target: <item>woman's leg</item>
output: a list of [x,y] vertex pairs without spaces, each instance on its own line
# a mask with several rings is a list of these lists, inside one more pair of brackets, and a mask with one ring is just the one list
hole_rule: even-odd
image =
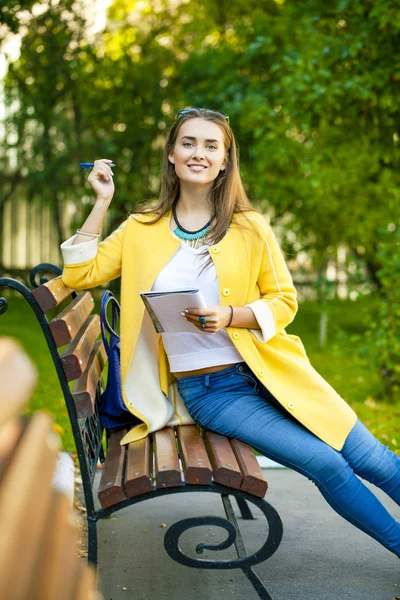
[[391,451],[372,435],[368,430],[363,423],[358,420],[349,434],[341,451],[342,456],[346,459],[357,475],[374,484],[385,492],[400,506],[400,457]]
[[180,393],[194,419],[204,428],[244,441],[266,456],[303,474],[315,483],[326,500],[336,512],[400,557],[400,526],[376,497],[357,477],[344,456],[318,438],[292,417],[258,381],[247,367],[242,364],[213,374],[178,379]]

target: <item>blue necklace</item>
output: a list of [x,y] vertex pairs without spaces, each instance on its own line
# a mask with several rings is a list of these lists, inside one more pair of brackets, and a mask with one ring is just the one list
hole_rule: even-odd
[[198,242],[201,238],[205,238],[211,229],[211,223],[215,216],[215,211],[214,213],[209,221],[200,229],[196,231],[189,231],[182,227],[177,218],[175,204],[172,208],[173,215],[175,222],[177,225],[176,229],[174,230],[174,234],[181,239],[187,242],[195,242],[189,245],[198,246]]

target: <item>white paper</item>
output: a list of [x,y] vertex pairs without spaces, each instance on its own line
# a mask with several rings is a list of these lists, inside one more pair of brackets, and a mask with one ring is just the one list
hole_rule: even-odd
[[181,332],[210,334],[210,332],[202,332],[194,325],[185,319],[180,313],[186,309],[195,308],[207,308],[208,306],[200,290],[169,290],[164,292],[144,292],[140,295],[145,295],[163,328],[165,333],[176,333]]

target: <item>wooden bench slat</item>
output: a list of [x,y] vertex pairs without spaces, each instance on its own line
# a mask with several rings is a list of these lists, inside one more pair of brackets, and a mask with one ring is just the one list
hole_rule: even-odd
[[18,415],[28,400],[33,390],[37,380],[37,372],[34,365],[24,351],[21,345],[10,337],[2,337],[0,343],[0,425],[4,423],[11,417]]
[[124,469],[126,446],[121,446],[120,442],[122,438],[126,433],[128,429],[123,429],[111,432],[108,442],[108,448],[105,462],[103,468],[98,493],[98,497],[102,507],[106,508],[111,506],[126,499],[126,496],[123,485],[124,477]]
[[177,432],[183,469],[186,483],[193,484],[208,485],[212,480],[212,467],[202,438],[196,425],[177,426]]
[[102,595],[96,589],[96,573],[95,569],[90,565],[80,564],[77,577],[77,583],[74,594],[71,598],[71,600],[104,600]]
[[[53,432],[53,419],[49,414],[35,413],[30,419],[18,415],[0,422],[0,598],[11,600],[88,600],[102,600],[102,596],[96,590],[96,579],[93,568],[80,564],[77,555],[79,529],[77,519],[72,510],[69,496],[53,488],[53,481],[60,443],[58,436]],[[36,371],[19,344],[8,338],[0,338],[0,415],[10,416],[27,401],[36,379]],[[12,359],[23,356],[26,360],[19,363]],[[7,413],[1,411],[4,406],[13,409]]]
[[49,323],[49,327],[56,345],[58,347],[68,344],[72,341],[87,318],[93,309],[94,305],[94,301],[90,292],[81,291],[77,295],[67,307],[62,311]]
[[146,436],[144,439],[133,442],[128,445],[126,463],[125,486],[125,490],[128,497],[133,497],[153,490],[153,483],[151,478],[152,472],[152,452],[150,436]]
[[173,427],[165,427],[164,429],[157,431],[153,434],[153,444],[155,456],[155,476],[157,488],[174,487],[182,484],[182,479],[176,443],[175,433]]
[[9,465],[23,431],[23,422],[19,419],[14,419],[5,423],[0,429],[0,482]]
[[100,319],[97,313],[89,316],[73,340],[65,349],[61,357],[61,361],[68,381],[72,381],[78,379],[83,373],[85,369],[94,345],[101,332],[100,327]]
[[252,449],[250,446],[239,440],[231,438],[230,443],[242,473],[243,479],[242,484],[240,489],[256,496],[263,498],[268,488],[268,484],[264,477],[262,470]]
[[214,481],[223,485],[239,489],[242,482],[242,475],[228,438],[215,432],[205,431],[204,441],[213,470],[213,475]]
[[72,293],[72,289],[67,287],[62,281],[61,276],[58,276],[43,284],[31,292],[44,313],[46,313],[57,306]]
[[[39,551],[42,531],[47,518],[51,500],[51,484],[59,448],[59,440],[52,430],[52,420],[49,414],[37,413],[30,420],[18,445],[9,466],[2,479],[0,501],[0,523],[2,555],[3,559],[0,563],[0,598],[20,598],[29,597],[29,583],[31,579],[36,557]],[[26,509],[33,503],[34,512]]]
[[69,499],[66,494],[53,490],[50,511],[47,518],[33,575],[29,588],[30,592],[29,598],[33,600],[52,600],[56,598],[60,600],[71,600],[74,596],[75,581],[79,564],[77,554],[79,530],[76,519],[72,513]]
[[75,381],[72,394],[77,412],[78,418],[82,418],[90,416],[94,413],[94,407],[96,395],[96,387],[108,358],[102,340],[98,340],[94,346],[83,374]]

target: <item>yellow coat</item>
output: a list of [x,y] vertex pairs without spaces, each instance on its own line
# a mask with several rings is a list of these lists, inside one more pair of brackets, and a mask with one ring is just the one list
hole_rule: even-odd
[[[216,270],[220,292],[220,305],[242,306],[250,304],[260,326],[259,330],[233,327],[226,328],[235,347],[259,380],[294,417],[318,437],[339,451],[358,417],[351,408],[311,365],[300,337],[286,333],[285,329],[293,320],[298,308],[296,291],[279,245],[268,222],[257,212],[246,213],[260,232],[262,240],[253,232],[246,232],[234,225],[240,219],[248,227],[242,214],[236,212],[224,239],[208,248]],[[181,242],[170,230],[171,209],[162,219],[150,226],[142,223],[154,218],[146,215],[130,215],[118,228],[99,244],[96,239],[72,246],[74,235],[61,245],[64,261],[62,280],[67,286],[77,290],[92,288],[121,276],[121,374],[123,398],[127,408],[144,422],[131,429],[120,443],[124,444],[145,437],[148,433],[169,425],[193,423],[178,391],[176,378],[170,373],[168,360],[163,346],[161,334],[157,334],[138,293],[150,290],[157,276],[178,249]]]

